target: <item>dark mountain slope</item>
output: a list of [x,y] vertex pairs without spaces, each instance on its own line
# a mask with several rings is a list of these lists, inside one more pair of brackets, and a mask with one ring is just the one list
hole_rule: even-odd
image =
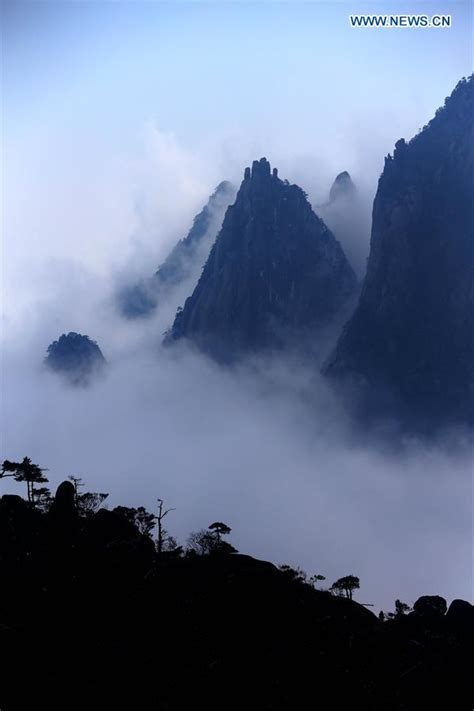
[[374,203],[370,254],[367,274],[357,309],[347,325],[333,354],[326,365],[325,372],[334,379],[356,384],[364,409],[369,412],[401,415],[404,421],[439,423],[473,421],[474,367],[474,246],[473,181],[474,149],[473,123],[474,107],[474,82],[471,78],[460,82],[432,121],[407,144],[403,139],[397,142],[393,157],[387,157]]

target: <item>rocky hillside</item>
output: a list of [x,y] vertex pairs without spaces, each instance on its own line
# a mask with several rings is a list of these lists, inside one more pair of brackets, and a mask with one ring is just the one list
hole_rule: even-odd
[[223,224],[195,290],[178,313],[167,338],[167,343],[183,338],[189,339],[200,349],[223,361],[233,360],[243,353],[256,352],[316,338],[321,329],[331,325],[356,292],[357,280],[337,240],[312,210],[302,189],[280,179],[275,168],[272,173],[268,160],[262,158],[247,169],[234,205],[228,208]]
[[374,203],[370,254],[367,274],[357,309],[345,328],[337,347],[325,366],[325,373],[338,381],[355,385],[365,411],[401,415],[404,421],[411,420],[427,424],[472,421],[474,409],[474,290],[473,187],[474,145],[473,126],[474,104],[474,81],[470,78],[459,83],[443,107],[422,131],[407,144],[403,139],[397,142],[393,156],[387,156]]
[[218,186],[203,209],[195,218],[192,226],[186,237],[178,242],[154,275],[122,290],[119,295],[119,304],[122,314],[127,318],[134,318],[148,316],[154,311],[161,297],[165,296],[174,287],[192,277],[195,272],[197,276],[209,253],[212,244],[222,224],[225,212],[228,206],[235,198],[236,189],[229,181],[223,181]]

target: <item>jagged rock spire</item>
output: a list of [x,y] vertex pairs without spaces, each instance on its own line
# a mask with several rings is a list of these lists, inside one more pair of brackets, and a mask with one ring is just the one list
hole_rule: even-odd
[[228,208],[223,224],[195,290],[178,314],[166,340],[171,343],[184,337],[219,360],[232,360],[247,352],[257,352],[316,336],[319,329],[328,325],[352,296],[356,287],[356,278],[334,236],[312,210],[302,189],[279,179],[277,169],[272,170],[267,158],[261,158],[245,169],[243,180],[234,205]]

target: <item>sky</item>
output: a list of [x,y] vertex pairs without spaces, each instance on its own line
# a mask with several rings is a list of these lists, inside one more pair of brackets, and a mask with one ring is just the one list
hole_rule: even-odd
[[[157,316],[144,324],[123,323],[113,306],[116,285],[152,273],[177,239],[183,237],[217,183],[226,178],[239,185],[245,166],[265,155],[284,177],[306,189],[313,207],[325,202],[335,174],[348,169],[358,188],[361,202],[356,245],[345,245],[362,270],[368,250],[371,206],[385,157],[400,137],[411,138],[425,125],[459,80],[472,71],[472,4],[468,2],[65,2],[2,2],[2,390],[2,459],[30,456],[49,469],[52,486],[69,474],[81,474],[91,488],[109,490],[114,503],[152,504],[161,495],[177,508],[172,532],[181,536],[217,517],[228,522],[241,550],[334,577],[353,572],[365,580],[361,594],[388,610],[396,596],[411,602],[421,593],[438,592],[450,598],[472,596],[472,462],[464,447],[406,443],[402,454],[351,440],[344,415],[314,375],[285,362],[268,367],[260,363],[236,373],[226,373],[196,355],[185,353],[175,359],[161,352],[159,339],[194,284],[188,283]],[[76,392],[42,371],[41,362],[48,343],[72,329],[96,338],[111,366],[108,377],[89,391]],[[349,13],[451,13],[450,29],[357,30],[349,28]],[[326,217],[344,246],[352,225]],[[316,395],[309,404],[305,395],[311,384]]]

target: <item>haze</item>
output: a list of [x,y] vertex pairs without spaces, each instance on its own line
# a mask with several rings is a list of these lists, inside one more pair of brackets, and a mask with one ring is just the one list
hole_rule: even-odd
[[[190,531],[219,519],[232,526],[232,543],[243,552],[326,575],[328,583],[349,572],[361,577],[359,600],[390,610],[396,597],[412,603],[421,593],[468,598],[472,595],[472,459],[464,433],[454,432],[429,445],[412,440],[389,446],[384,432],[364,443],[355,439],[343,412],[313,367],[292,361],[255,362],[229,372],[187,350],[162,351],[161,336],[188,294],[199,271],[147,322],[126,322],[118,315],[113,298],[119,283],[152,274],[175,241],[183,236],[219,181],[227,179],[238,185],[250,161],[265,155],[284,177],[305,189],[314,207],[325,201],[335,174],[348,169],[360,193],[353,231],[343,215],[324,215],[361,275],[369,246],[371,205],[385,157],[399,137],[411,138],[433,115],[462,75],[471,73],[470,2],[448,3],[454,21],[451,30],[361,31],[349,29],[348,14],[373,10],[375,3],[19,3],[2,3],[4,58],[3,317],[2,458],[17,459],[27,455],[48,469],[52,488],[70,474],[82,476],[90,490],[110,491],[110,503],[153,507],[158,495],[177,510],[169,520],[169,531],[183,542]],[[97,340],[110,365],[107,377],[87,390],[72,389],[41,368],[47,345],[62,333],[75,330]],[[377,12],[447,12],[446,6],[429,3],[377,3]],[[2,482],[2,491],[19,490]]]

